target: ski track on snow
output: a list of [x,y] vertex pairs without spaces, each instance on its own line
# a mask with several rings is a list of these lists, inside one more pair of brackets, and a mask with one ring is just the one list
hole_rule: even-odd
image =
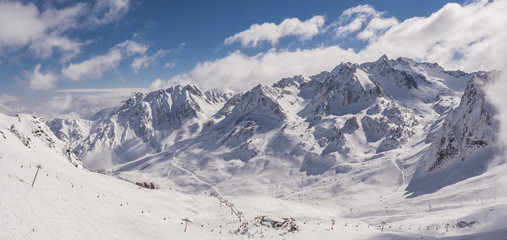
[[403,190],[404,187],[406,183],[405,174],[404,170],[401,168],[397,162],[397,157],[392,157],[391,160],[392,165],[397,169],[400,171],[401,176],[402,180],[402,184],[397,188],[396,192]]
[[209,186],[212,189],[219,195],[221,196],[221,194],[219,190],[213,185],[205,181],[200,178],[195,174],[189,170],[177,164],[176,157],[179,151],[185,147],[185,146],[183,147],[179,149],[174,152],[173,157],[170,163],[175,167],[189,174],[195,179],[197,180],[197,181]]

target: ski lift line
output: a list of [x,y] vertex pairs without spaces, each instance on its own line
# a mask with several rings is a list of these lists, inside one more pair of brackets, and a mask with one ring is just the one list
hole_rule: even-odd
[[[394,208],[388,208],[388,212],[391,213],[395,213],[393,214],[389,214],[387,215],[393,216],[400,215],[397,213],[402,213],[406,212],[409,213],[413,213],[428,212],[427,207],[428,206],[423,206],[422,204],[420,209],[416,208],[408,208],[404,209]],[[385,208],[372,208],[368,209],[360,208],[363,210],[358,210],[356,211],[352,214],[347,214],[351,216],[363,213],[367,213],[370,215],[376,212],[378,212],[380,216],[381,215],[385,216],[386,215],[385,210]],[[437,208],[441,208],[439,207],[432,206],[432,212],[437,212],[439,211],[435,209]],[[459,208],[453,210],[457,211],[455,212],[460,212]],[[344,207],[344,209],[349,209],[351,208]],[[469,205],[461,205],[464,206],[471,206]],[[343,212],[348,212],[345,210],[343,210]],[[486,208],[490,206],[488,206],[483,207]],[[360,207],[356,207],[356,209],[358,208]],[[447,210],[445,211],[449,211],[451,210]],[[411,210],[413,211],[408,211]]]
[[[503,199],[507,201],[507,196],[503,197],[499,197],[483,198],[481,202],[481,198],[459,202],[443,202],[427,204],[422,204],[414,205],[409,207],[397,208],[393,207],[388,210],[405,211],[409,209],[417,209],[422,211],[423,209],[427,209],[428,205],[432,205],[432,209],[445,208],[454,208],[462,206],[467,206],[480,204],[482,206],[483,202],[485,207],[486,207],[488,202],[493,203]],[[383,211],[386,209],[378,208],[369,208],[365,209],[363,208],[362,207],[363,211]],[[356,208],[357,208],[361,206],[356,206]]]

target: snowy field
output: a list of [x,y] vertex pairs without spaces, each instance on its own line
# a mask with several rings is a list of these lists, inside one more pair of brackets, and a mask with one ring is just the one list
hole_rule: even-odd
[[[240,239],[255,238],[278,239],[453,239],[507,239],[507,186],[506,165],[501,165],[490,169],[483,174],[441,189],[434,193],[408,198],[404,190],[407,184],[401,172],[386,170],[396,168],[397,164],[380,158],[369,164],[385,165],[386,174],[378,174],[377,182],[354,183],[338,195],[331,197],[325,195],[336,180],[333,176],[325,177],[291,195],[277,198],[263,195],[210,196],[211,190],[198,194],[184,194],[163,186],[159,189],[147,189],[111,176],[85,170],[70,163],[66,157],[53,148],[48,147],[47,139],[31,137],[28,149],[21,141],[10,141],[18,137],[12,132],[3,131],[0,135],[0,190],[0,239]],[[42,165],[33,186],[32,182],[37,171],[37,165]],[[3,120],[6,128],[13,118]],[[186,233],[184,218],[189,220]]]

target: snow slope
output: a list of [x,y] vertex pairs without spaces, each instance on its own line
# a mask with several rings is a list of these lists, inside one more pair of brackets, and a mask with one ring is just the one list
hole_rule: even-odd
[[[1,146],[0,153],[0,208],[0,239],[245,239],[249,238],[284,239],[402,239],[431,239],[435,237],[446,239],[501,239],[507,232],[504,222],[507,218],[507,196],[503,195],[507,181],[504,164],[491,169],[486,173],[444,188],[438,192],[410,199],[404,199],[402,189],[393,190],[386,196],[382,187],[365,191],[364,185],[354,184],[338,196],[327,198],[316,196],[316,200],[304,200],[276,198],[261,195],[211,196],[207,193],[189,195],[165,188],[150,190],[113,177],[86,170],[75,164],[59,149],[65,146],[59,139],[48,145],[54,137],[50,132],[41,139],[36,131],[42,120],[21,114],[19,118],[0,115]],[[289,231],[289,225],[277,227],[276,221],[283,222],[284,218],[291,219],[299,231]],[[335,175],[324,178],[324,184],[332,185]],[[312,189],[307,188],[297,194],[315,195]],[[33,185],[31,184],[38,165],[42,166]],[[182,219],[190,220],[186,233]]]

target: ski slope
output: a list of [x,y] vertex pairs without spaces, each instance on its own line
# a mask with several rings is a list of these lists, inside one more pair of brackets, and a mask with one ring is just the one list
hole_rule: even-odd
[[[48,145],[47,138],[55,138],[50,132],[44,139],[32,134],[38,125],[27,116],[17,118],[0,115],[0,190],[0,239],[246,239],[250,238],[281,239],[422,239],[503,239],[507,234],[507,206],[505,164],[493,167],[483,174],[444,188],[434,193],[407,199],[399,186],[392,186],[389,192],[379,184],[378,190],[367,184],[354,184],[338,196],[326,198],[313,191],[317,186],[303,189],[296,194],[316,195],[299,199],[293,195],[285,198],[257,195],[220,196],[222,201],[206,192],[202,194],[186,194],[163,187],[155,190],[142,188],[108,175],[92,172],[75,165],[59,150]],[[393,170],[392,180],[399,183],[403,162],[412,161],[401,154],[394,167],[390,159],[377,159]],[[283,221],[283,218],[294,218],[299,231],[291,232],[286,229],[269,227],[275,221]],[[12,125],[29,141],[30,148],[11,131]],[[319,185],[332,184],[332,175],[315,182]],[[33,186],[31,184],[35,174],[37,164],[41,167]],[[190,220],[185,233],[183,221],[186,217]],[[260,222],[258,216],[265,216],[266,221]],[[54,140],[55,147],[64,143]],[[238,217],[237,212],[242,212],[241,221]]]

